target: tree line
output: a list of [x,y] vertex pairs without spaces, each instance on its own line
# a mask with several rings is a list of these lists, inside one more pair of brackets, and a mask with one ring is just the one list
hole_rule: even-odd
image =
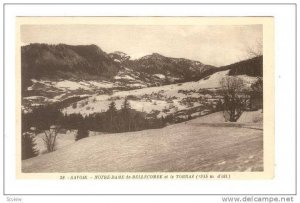
[[31,127],[35,127],[39,131],[47,130],[52,125],[57,125],[61,128],[68,129],[77,129],[80,127],[84,127],[89,130],[94,131],[99,131],[113,133],[127,132],[131,131],[135,131],[153,128],[160,128],[164,126],[167,121],[166,118],[146,117],[146,113],[137,111],[131,108],[130,103],[126,97],[120,110],[117,110],[115,102],[113,100],[109,105],[108,110],[105,112],[91,114],[84,116],[80,114],[66,114],[62,113],[60,108],[54,104],[50,104],[34,108],[31,112],[26,113],[22,113],[22,131],[24,132],[28,131]]
[[[31,112],[25,113],[22,112],[22,159],[25,159],[33,157],[37,155],[37,151],[35,148],[34,136],[30,133],[34,127],[36,134],[44,131],[46,140],[50,140],[51,141],[49,131],[50,126],[57,126],[61,129],[73,129],[77,130],[77,134],[75,137],[76,141],[85,137],[88,137],[88,131],[97,131],[111,133],[116,133],[137,131],[146,129],[159,128],[164,127],[168,121],[169,123],[172,117],[165,117],[158,118],[155,116],[150,117],[145,113],[136,111],[132,109],[127,98],[126,97],[120,110],[116,109],[116,104],[113,100],[109,105],[108,110],[105,112],[91,114],[84,116],[80,114],[66,114],[62,113],[60,105],[54,104],[50,104],[34,108]],[[45,142],[48,149],[51,142]]]

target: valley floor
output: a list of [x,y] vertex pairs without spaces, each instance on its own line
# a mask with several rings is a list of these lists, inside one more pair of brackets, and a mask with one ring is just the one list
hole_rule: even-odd
[[[91,136],[59,149],[57,151],[22,161],[22,171],[30,173],[35,172],[141,172],[205,172],[209,171],[213,172],[222,171],[263,171],[263,134],[261,122],[255,123],[228,123],[222,122],[216,123],[217,117],[221,120],[220,113],[216,113],[207,117],[203,117],[191,120],[186,122],[168,126],[161,129],[155,129],[133,132],[114,134],[102,134]],[[211,122],[209,118],[213,118],[215,122]]]

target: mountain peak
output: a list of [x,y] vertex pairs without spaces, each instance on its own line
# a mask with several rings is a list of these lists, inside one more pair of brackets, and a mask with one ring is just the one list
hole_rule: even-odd
[[158,53],[152,53],[152,56],[157,56],[164,57],[164,56]]
[[116,54],[122,56],[127,56],[127,54],[121,51],[115,51],[109,54]]
[[140,58],[140,59],[144,60],[151,59],[161,59],[166,58],[166,57],[158,53],[154,53],[147,55]]
[[22,47],[21,51],[22,65],[22,72],[27,74],[25,74],[27,78],[23,78],[24,83],[29,81],[33,78],[38,79],[43,77],[48,78],[52,77],[57,78],[62,78],[67,75],[71,75],[78,78],[82,77],[82,73],[91,76],[96,76],[104,78],[112,78],[119,71],[120,65],[114,62],[101,48],[94,44],[88,45],[76,45],[56,44],[58,45],[40,44],[36,43],[34,44],[30,44]]
[[119,51],[115,51],[113,52],[108,54],[110,58],[114,60],[116,62],[120,62],[118,63],[126,61],[130,59],[130,55],[129,57],[126,53]]

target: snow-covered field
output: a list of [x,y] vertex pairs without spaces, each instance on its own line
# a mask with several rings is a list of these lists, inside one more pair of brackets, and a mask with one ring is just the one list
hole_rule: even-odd
[[[97,112],[103,112],[107,110],[110,102],[112,101],[116,102],[116,106],[119,110],[126,96],[129,98],[129,102],[132,108],[138,111],[149,113],[152,111],[160,111],[159,116],[165,116],[168,114],[195,107],[199,107],[205,105],[215,105],[219,98],[218,96],[201,92],[201,90],[208,90],[212,92],[220,87],[220,81],[223,77],[227,76],[229,71],[228,70],[215,73],[208,77],[195,82],[188,82],[184,83],[138,89],[126,91],[119,91],[115,92],[111,95],[95,95],[85,100],[77,102],[77,106],[75,109],[72,105],[64,109],[63,112],[67,114],[78,113],[84,115],[88,115]],[[236,76],[243,79],[248,87],[249,86],[258,79],[254,77],[245,76]],[[193,99],[193,102],[184,102],[188,99]],[[201,97],[203,101],[198,101],[199,97]]]
[[45,88],[49,87],[56,88],[62,90],[74,90],[79,89],[90,90],[96,87],[105,88],[111,88],[115,85],[112,82],[104,81],[80,81],[62,80],[58,81],[42,80],[38,80],[32,79],[33,85],[27,88],[29,90],[35,89],[38,88],[34,86],[40,85]]
[[[83,95],[106,94],[116,91],[135,89],[145,88],[154,84],[155,80],[153,82],[149,81],[149,82],[142,81],[138,74],[132,70],[124,68],[126,69],[121,71],[111,81],[99,80],[78,80],[74,79],[64,80],[41,80],[31,79],[32,85],[27,88],[26,96],[23,97],[23,108],[28,110],[29,112],[31,107],[41,105],[48,104],[61,101],[67,99],[71,97]],[[156,76],[152,76],[153,79],[160,80]]]
[[[32,80],[33,84],[28,88],[29,96],[24,97],[22,103],[24,111],[30,111],[31,107],[57,102],[76,96],[88,96],[88,99],[77,102],[77,108],[71,105],[62,111],[67,114],[78,113],[84,115],[88,115],[94,113],[106,111],[110,102],[115,100],[117,108],[121,108],[121,104],[126,96],[134,96],[136,99],[128,99],[133,109],[149,113],[152,111],[161,111],[158,116],[164,116],[182,110],[207,105],[215,105],[218,98],[208,94],[199,94],[199,90],[205,89],[214,91],[220,87],[220,80],[224,77],[228,75],[229,70],[217,72],[207,77],[195,82],[189,82],[160,86],[150,87],[154,84],[141,81],[139,73],[133,71],[125,68],[116,75],[113,81],[106,81],[84,80],[80,81],[62,80],[57,81],[43,80]],[[246,85],[249,86],[258,79],[243,75],[237,76],[244,80]],[[165,79],[165,75],[159,74],[155,74],[151,76],[155,83]],[[202,102],[194,101],[200,97],[204,97]],[[184,102],[187,98],[195,100],[192,102]]]
[[[57,150],[66,147],[66,146],[74,143],[75,141],[75,139],[76,131],[70,131],[68,130],[65,134],[63,133],[58,133],[57,137],[56,138],[56,144],[55,149]],[[46,153],[47,151],[47,149],[43,140],[43,139],[45,135],[44,133],[39,133],[41,134],[36,134],[38,135],[34,138],[35,140],[36,145],[35,147],[40,155]]]
[[168,172],[174,171],[178,172],[195,171],[203,172],[208,171],[263,171],[263,132],[261,127],[262,121],[254,122],[258,118],[262,118],[262,113],[258,111],[255,112],[247,112],[246,118],[242,122],[230,125],[221,120],[222,114],[221,112],[208,115],[182,123],[171,125],[161,129],[155,129],[133,132],[114,134],[106,134],[96,133],[96,136],[91,136],[59,149],[57,151],[22,161],[22,172],[33,172]]

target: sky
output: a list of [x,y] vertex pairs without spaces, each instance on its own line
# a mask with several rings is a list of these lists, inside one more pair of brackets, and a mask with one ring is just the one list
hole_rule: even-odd
[[121,51],[127,54],[133,58],[138,58],[153,53],[158,53],[168,57],[185,58],[199,61],[208,65],[221,66],[231,64],[249,58],[249,49],[261,49],[262,41],[262,25],[167,25],[97,25],[70,24],[66,25],[21,25],[21,44],[24,45],[32,43],[40,43],[57,44],[61,43],[73,45],[83,45],[96,44],[104,51],[108,53],[116,51]]

